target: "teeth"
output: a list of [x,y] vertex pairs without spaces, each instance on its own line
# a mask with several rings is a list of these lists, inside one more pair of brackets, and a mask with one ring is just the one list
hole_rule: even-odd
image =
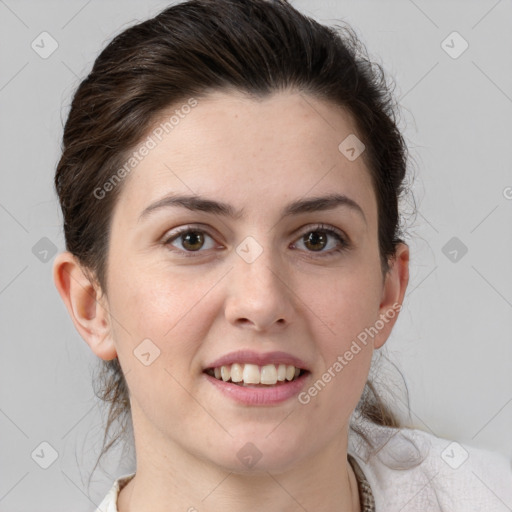
[[262,384],[271,385],[276,384],[277,380],[277,370],[274,364],[270,364],[262,367],[261,371],[260,382]]
[[254,364],[245,364],[233,363],[235,364],[219,366],[208,372],[220,380],[244,384],[255,384],[274,385],[278,382],[291,381],[297,378],[302,370],[292,365],[279,364],[279,365],[270,364],[260,367]]
[[230,367],[226,366],[222,366],[221,369],[221,374],[222,380],[227,381],[230,379]]
[[241,382],[243,379],[243,369],[241,365],[237,363],[236,363],[232,365],[231,366],[231,378],[232,382]]
[[277,380],[280,381],[284,381],[286,377],[286,365],[283,364],[279,364],[277,371]]
[[243,371],[243,382],[247,384],[260,384],[260,372],[258,366],[253,364],[245,364]]

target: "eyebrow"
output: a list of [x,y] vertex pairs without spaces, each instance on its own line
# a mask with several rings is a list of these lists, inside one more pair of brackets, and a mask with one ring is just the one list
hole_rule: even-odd
[[[139,217],[139,222],[144,218],[149,216],[151,213],[164,208],[179,207],[185,208],[192,211],[200,211],[232,218],[237,219],[243,217],[243,209],[239,210],[235,210],[231,205],[225,203],[195,195],[169,195],[151,204],[145,208]],[[332,210],[341,206],[348,208],[360,215],[366,224],[366,218],[364,212],[357,202],[347,196],[340,194],[328,194],[328,195],[297,200],[290,203],[282,210],[282,218],[305,213]]]

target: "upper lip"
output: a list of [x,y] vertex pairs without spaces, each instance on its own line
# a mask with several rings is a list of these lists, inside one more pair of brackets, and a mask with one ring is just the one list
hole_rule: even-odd
[[292,365],[300,369],[309,370],[305,362],[293,355],[282,351],[276,351],[263,353],[259,353],[251,350],[239,350],[227,354],[213,361],[206,366],[205,369],[220,367],[224,365],[230,365],[234,363],[245,363],[254,364],[260,366],[264,366],[268,364],[281,364]]

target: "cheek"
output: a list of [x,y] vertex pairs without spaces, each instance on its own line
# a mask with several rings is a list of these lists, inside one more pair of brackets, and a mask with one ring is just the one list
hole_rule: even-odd
[[184,316],[191,303],[198,292],[197,287],[188,285],[183,277],[176,275],[171,278],[165,277],[165,272],[155,266],[146,266],[139,264],[131,264],[127,261],[124,266],[119,266],[110,273],[110,299],[113,314],[123,318],[138,334],[151,335],[161,337],[171,328],[178,318]]
[[[191,375],[198,370],[196,355],[207,334],[209,328],[208,319],[211,315],[212,302],[203,300],[215,282],[208,278],[192,280],[182,274],[165,272],[148,267],[137,270],[132,264],[130,273],[125,274],[124,270],[121,266],[110,274],[109,303],[113,319],[113,332],[119,359],[132,397],[148,417],[157,418],[162,416],[162,412],[172,410],[177,418],[186,416],[190,402],[190,395],[184,390],[190,388]],[[123,279],[122,275],[129,275],[130,279]]]
[[302,284],[300,296],[307,297],[307,304],[321,321],[326,340],[330,340],[333,349],[339,350],[343,349],[347,342],[354,338],[366,328],[373,325],[378,316],[382,292],[381,281],[381,274],[372,270],[370,266],[361,265],[357,267],[341,268],[338,273],[331,273],[320,278],[310,279]]
[[341,414],[357,404],[367,378],[371,363],[373,338],[368,333],[378,317],[381,294],[381,276],[379,272],[371,271],[369,266],[362,264],[357,267],[351,267],[350,271],[341,269],[336,278],[328,277],[314,280],[315,286],[305,287],[301,292],[302,296],[308,297],[311,318],[310,323],[314,321],[318,327],[314,334],[316,343],[320,353],[323,367],[319,369],[319,381],[310,394],[318,396],[313,407],[320,407],[323,402],[336,403],[336,410]]
[[208,327],[208,312],[211,307],[210,301],[204,300],[210,290],[216,281],[213,277],[195,278],[188,272],[172,271],[155,266],[146,266],[139,268],[133,265],[125,264],[125,268],[120,266],[111,272],[109,284],[110,288],[109,303],[113,319],[114,333],[120,358],[124,355],[126,361],[143,340],[150,340],[158,347],[160,361],[168,368],[181,367],[186,371],[190,365],[190,359],[204,338]]

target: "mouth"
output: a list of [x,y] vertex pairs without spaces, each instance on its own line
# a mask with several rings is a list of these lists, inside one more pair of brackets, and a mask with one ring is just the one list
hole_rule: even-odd
[[212,367],[204,369],[204,373],[220,381],[233,384],[244,387],[251,387],[264,388],[280,386],[290,382],[295,381],[309,372],[308,370],[292,365],[282,363],[259,365],[251,363],[235,363]]

